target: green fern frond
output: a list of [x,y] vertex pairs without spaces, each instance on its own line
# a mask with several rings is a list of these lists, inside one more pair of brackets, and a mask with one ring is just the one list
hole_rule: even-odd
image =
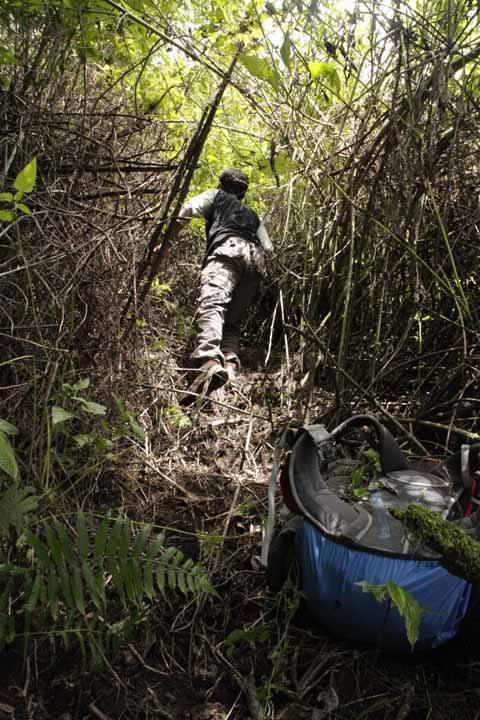
[[[30,568],[0,563],[0,576],[6,580],[5,589],[0,596],[0,616],[4,617],[1,610],[14,604],[16,617],[23,615],[25,643],[30,632],[32,614],[45,614],[54,625],[50,633],[53,642],[60,637],[67,649],[74,636],[84,657],[90,657],[98,668],[104,662],[105,654],[117,644],[122,633],[131,633],[159,594],[178,591],[184,596],[205,594],[214,592],[205,570],[177,548],[165,546],[165,536],[161,534],[153,536],[153,526],[147,525],[135,533],[135,525],[123,517],[103,519],[96,533],[90,528],[84,513],[77,513],[74,532],[56,518],[44,523],[41,531],[25,530],[24,537],[30,549],[27,553],[33,560]],[[14,621],[2,619],[0,630],[0,647],[15,638]],[[110,617],[118,618],[119,612],[125,615],[124,619],[111,624]]]

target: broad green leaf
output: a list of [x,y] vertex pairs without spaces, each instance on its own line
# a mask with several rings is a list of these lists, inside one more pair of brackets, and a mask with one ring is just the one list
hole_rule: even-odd
[[129,424],[135,436],[143,443],[145,440],[145,433],[144,429],[134,418],[130,417],[129,418]]
[[385,585],[380,585],[368,583],[367,581],[362,581],[354,583],[362,588],[363,592],[371,594],[378,602],[382,602],[386,598],[387,592]]
[[384,602],[388,598],[404,619],[406,630],[408,640],[412,649],[418,640],[420,624],[422,614],[428,612],[427,608],[422,608],[414,596],[406,590],[392,581],[388,581],[384,584],[376,585],[364,581],[356,583],[363,591],[372,594],[378,602]]
[[332,63],[312,61],[308,63],[308,68],[312,79],[320,79],[324,81],[327,86],[337,94],[339,94],[341,87],[341,82],[340,77],[336,68]]
[[78,381],[78,382],[71,386],[72,391],[76,393],[77,393],[89,388],[90,382],[89,378],[83,378]]
[[82,398],[76,396],[72,398],[76,400],[80,403],[82,411],[92,414],[99,415],[105,415],[107,410],[106,406],[92,401],[88,401]]
[[262,79],[270,83],[275,90],[279,90],[279,77],[277,71],[273,68],[270,65],[266,60],[258,57],[259,56],[243,55],[239,59],[241,64],[255,77]]
[[18,477],[18,468],[13,448],[7,436],[4,432],[0,432],[0,469],[15,481]]
[[0,210],[0,221],[8,222],[12,222],[14,218],[14,216],[13,211],[9,210]]
[[280,54],[283,61],[286,66],[290,69],[291,65],[291,43],[289,33],[287,32],[284,37],[284,40],[280,49]]
[[54,426],[59,423],[67,421],[75,417],[74,413],[64,409],[64,408],[57,406],[52,406],[52,422]]
[[418,639],[421,619],[422,615],[429,611],[422,607],[411,593],[391,581],[387,581],[386,587],[393,603],[405,621],[407,635],[412,651]]
[[26,215],[32,215],[32,212],[28,206],[23,203],[15,203],[15,209],[19,210]]
[[37,159],[33,158],[18,174],[14,181],[13,185],[16,190],[20,190],[23,192],[31,192],[35,186],[35,182],[37,178]]
[[23,197],[24,194],[23,191],[19,190],[20,191],[17,191],[13,197],[13,199],[16,203],[21,201]]
[[14,197],[12,193],[8,192],[1,192],[0,195],[0,201],[5,202],[12,202],[14,199]]
[[1,419],[0,420],[0,432],[4,433],[7,435],[16,435],[18,431],[16,427],[12,424],[5,420]]
[[14,182],[14,187],[19,190],[25,193],[28,193],[32,191],[35,185],[37,172],[37,165],[36,158],[33,158],[18,174]]
[[94,438],[90,435],[86,434],[78,434],[72,437],[77,446],[81,448],[86,446],[92,443]]

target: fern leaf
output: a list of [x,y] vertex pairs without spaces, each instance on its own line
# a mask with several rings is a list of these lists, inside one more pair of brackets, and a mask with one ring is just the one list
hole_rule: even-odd
[[139,557],[143,551],[152,531],[152,525],[147,525],[142,528],[136,539],[132,552],[132,557]]
[[122,533],[122,526],[123,520],[119,517],[115,519],[112,530],[108,539],[107,548],[107,555],[113,558],[117,556],[119,550],[121,531]]
[[144,591],[149,600],[153,600],[154,596],[153,571],[153,564],[152,560],[146,560],[144,567],[144,577],[143,579]]
[[77,514],[77,521],[76,525],[77,535],[77,544],[79,555],[82,560],[86,560],[88,556],[89,552],[89,540],[88,533],[86,525],[84,513],[79,511]]
[[47,589],[48,603],[53,620],[56,621],[58,617],[58,606],[60,585],[58,577],[54,568],[50,568],[48,575]]
[[147,558],[151,559],[155,558],[159,553],[160,551],[164,549],[165,540],[165,536],[162,532],[162,534],[158,534],[154,541],[150,546],[147,552]]
[[190,572],[189,571],[186,575],[187,584],[189,589],[191,593],[195,595],[198,594],[197,584],[196,584],[195,580],[195,576]]
[[120,598],[123,607],[126,608],[127,606],[124,583],[117,561],[113,558],[108,558],[108,569],[113,579],[115,587]]
[[28,514],[36,509],[38,503],[38,499],[32,487],[28,487],[20,488],[13,483],[5,492],[0,495],[0,531],[6,533],[10,527],[14,527],[18,530],[21,530],[25,524]]
[[121,529],[119,541],[119,553],[120,557],[125,558],[127,557],[129,553],[131,534],[131,523],[124,519],[121,523]]
[[106,606],[106,586],[104,576],[104,571],[103,566],[100,571],[94,575],[95,580],[98,593],[102,603],[103,608],[107,607]]
[[55,519],[54,526],[56,531],[60,546],[61,551],[64,558],[68,561],[72,561],[73,559],[72,543],[70,538],[64,526],[59,522]]
[[58,572],[60,583],[61,588],[66,605],[71,611],[74,607],[74,601],[70,577],[67,567],[66,563],[62,563],[58,568]]
[[46,546],[34,533],[27,529],[25,533],[26,538],[32,547],[35,553],[38,562],[45,568],[49,567],[52,563],[51,559]]
[[136,557],[131,557],[128,561],[130,565],[130,570],[132,577],[135,595],[136,597],[136,604],[140,606],[143,601],[144,592],[144,588],[142,572],[140,563]]
[[84,595],[84,590],[82,578],[81,571],[79,567],[74,567],[71,579],[72,593],[75,606],[79,612],[83,615],[86,613]]
[[75,628],[74,632],[79,644],[81,652],[83,664],[85,665],[87,661],[87,655],[85,643],[84,633],[80,630]]
[[96,633],[95,636],[91,630],[87,636],[91,657],[92,659],[93,669],[99,672],[105,669],[104,654],[102,650],[102,639],[100,633]]
[[159,564],[156,569],[156,579],[157,585],[161,593],[165,594],[166,569],[163,564]]
[[55,564],[58,565],[63,561],[63,556],[61,544],[55,528],[54,526],[48,523],[45,523],[44,530],[45,530],[46,542],[52,558]]
[[90,566],[86,559],[82,563],[82,571],[85,582],[90,594],[92,600],[96,608],[101,612],[104,610],[104,606],[101,595],[98,590],[97,581]]
[[24,605],[24,612],[27,614],[31,614],[33,611],[38,601],[40,594],[42,582],[42,573],[37,573],[34,580],[33,585],[28,598]]
[[177,571],[177,578],[178,586],[181,592],[185,595],[186,595],[188,591],[187,589],[186,578],[185,573],[181,567]]
[[107,543],[109,527],[109,520],[106,518],[104,518],[101,523],[97,531],[94,549],[94,556],[97,562],[103,566],[105,552]]
[[168,586],[170,590],[174,591],[176,589],[177,585],[177,576],[176,572],[174,568],[168,568],[167,573]]
[[133,574],[131,570],[131,565],[128,558],[119,560],[119,564],[120,572],[124,583],[127,595],[129,602],[136,606],[136,602],[137,603],[135,591]]

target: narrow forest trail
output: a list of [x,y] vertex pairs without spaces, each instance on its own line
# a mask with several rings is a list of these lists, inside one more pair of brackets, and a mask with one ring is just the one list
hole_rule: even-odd
[[[247,361],[234,387],[225,387],[185,410],[178,406],[186,384],[185,372],[176,363],[185,354],[175,338],[173,353],[167,342],[161,352],[149,352],[143,359],[143,373],[151,379],[149,410],[141,416],[151,440],[139,460],[123,499],[127,514],[142,523],[149,522],[167,533],[168,541],[205,566],[217,595],[187,601],[180,595],[167,595],[145,635],[125,646],[113,664],[109,684],[92,682],[86,696],[108,718],[122,717],[135,718],[159,717],[174,720],[250,720],[390,719],[421,718],[474,720],[478,675],[473,664],[465,677],[465,647],[462,640],[430,657],[392,657],[379,654],[376,649],[355,646],[333,637],[297,613],[300,597],[293,587],[276,597],[269,594],[265,572],[259,562],[261,533],[266,516],[266,497],[274,444],[282,427],[300,422],[301,404],[289,404],[286,383],[293,381],[280,365],[266,371],[260,364],[257,349],[246,350]],[[319,390],[314,410],[322,412],[333,398]],[[125,685],[119,691],[118,679]]]

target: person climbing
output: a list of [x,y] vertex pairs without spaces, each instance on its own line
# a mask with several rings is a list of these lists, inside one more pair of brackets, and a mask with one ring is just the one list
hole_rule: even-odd
[[[247,310],[253,301],[265,268],[265,254],[272,251],[272,245],[265,227],[256,212],[242,202],[250,184],[248,178],[242,170],[232,168],[224,170],[220,175],[218,188],[208,190],[194,197],[182,206],[178,218],[179,227],[187,223],[193,218],[203,218],[206,222],[206,252],[201,272],[199,300],[195,316],[197,331],[195,347],[191,357],[196,370],[195,377],[188,388],[192,392],[209,392],[232,380],[240,367],[239,352],[239,341],[241,326]],[[191,395],[185,401],[193,399]]]

